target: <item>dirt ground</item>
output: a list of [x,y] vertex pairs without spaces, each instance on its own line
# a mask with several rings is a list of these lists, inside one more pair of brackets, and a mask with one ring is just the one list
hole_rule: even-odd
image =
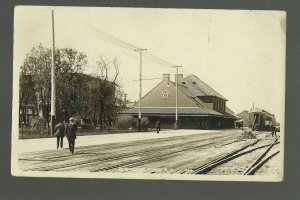
[[[227,154],[248,144],[252,143],[256,139],[246,139],[240,138],[241,131],[236,129],[231,130],[215,131],[193,130],[163,131],[158,134],[153,132],[149,133],[131,133],[114,135],[98,136],[86,136],[78,137],[76,143],[75,154],[71,155],[67,148],[59,149],[55,149],[56,145],[56,138],[29,140],[23,140],[19,141],[20,146],[17,161],[19,168],[24,171],[57,172],[84,172],[95,173],[99,172],[110,173],[132,173],[155,174],[192,174],[193,170],[219,157]],[[213,175],[241,175],[255,160],[266,148],[261,148],[237,158],[211,170],[206,174]],[[256,173],[260,175],[279,175],[281,165],[279,156],[274,156],[271,160]],[[256,133],[257,138],[263,138],[256,144],[244,150],[244,151],[269,144],[273,139],[269,136],[265,137],[269,133]],[[273,147],[270,153],[279,149],[279,143]],[[67,147],[66,140],[64,146]]]

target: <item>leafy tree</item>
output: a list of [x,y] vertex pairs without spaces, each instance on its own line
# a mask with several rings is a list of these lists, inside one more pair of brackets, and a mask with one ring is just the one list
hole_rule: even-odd
[[[121,86],[118,84],[119,70],[119,66],[116,58],[110,60],[100,56],[96,64],[96,73],[92,75],[87,75],[82,73],[84,69],[88,64],[86,55],[74,49],[64,48],[55,50],[56,95],[56,120],[66,120],[72,116],[85,121],[92,120],[95,126],[100,125],[100,129],[103,130],[104,124],[111,125],[116,119],[116,115],[122,105],[118,96],[122,94]],[[41,115],[44,123],[44,127],[49,128],[51,104],[51,50],[41,45],[32,48],[31,52],[27,55],[21,68],[20,79],[20,113],[23,122],[25,120],[28,108],[32,110],[35,116]]]
[[85,87],[84,82],[82,82],[80,75],[83,70],[87,65],[88,61],[86,55],[73,49],[65,49],[67,48],[59,50],[56,57],[56,116],[57,120],[67,120],[71,116],[76,115],[78,109],[80,109],[80,105],[77,104],[83,92]]
[[[40,108],[42,111],[42,115],[45,120],[44,126],[49,126],[49,119],[51,91],[50,73],[51,67],[51,51],[41,45],[35,47],[31,50],[30,54],[28,54],[24,61],[24,63],[21,67],[20,91],[26,91],[26,88],[32,88],[29,95],[33,97],[31,98],[36,100],[36,102],[41,104]],[[23,95],[22,94],[20,99],[24,104],[24,99],[22,99]],[[24,81],[29,78],[32,81]],[[27,110],[27,108],[23,106],[22,109]],[[35,103],[31,102],[33,105]],[[35,107],[38,109],[38,106]]]
[[[34,105],[36,111],[40,111],[44,120],[44,126],[49,129],[51,102],[51,50],[40,45],[31,49],[31,52],[27,55],[21,68],[20,81],[20,110],[23,110],[22,114],[26,113],[29,104]],[[87,65],[86,55],[73,49],[64,48],[62,49],[56,49],[55,54],[56,91],[56,119],[62,119],[74,115],[76,112],[76,101],[78,98],[78,88],[76,84],[76,74],[82,72],[83,68]]]
[[35,90],[34,89],[34,83],[33,85],[32,77],[27,75],[23,73],[21,73],[20,76],[20,85],[25,86],[27,87],[20,87],[20,92],[19,90],[20,95],[19,102],[20,105],[19,110],[20,115],[21,113],[20,122],[18,123],[26,125],[29,123],[27,115],[27,113],[30,108],[33,113],[37,113],[37,101],[34,94]]

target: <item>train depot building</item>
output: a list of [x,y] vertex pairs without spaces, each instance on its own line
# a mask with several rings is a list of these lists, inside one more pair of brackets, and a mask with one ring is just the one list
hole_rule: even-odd
[[[147,117],[150,123],[150,127],[154,128],[155,123],[158,119],[160,120],[162,129],[172,129],[175,127],[176,105],[176,81],[178,80],[178,126],[182,129],[215,129],[234,128],[236,119],[238,118],[230,109],[226,107],[226,103],[227,99],[196,76],[192,74],[184,78],[182,74],[178,74],[178,78],[175,75],[175,82],[170,80],[170,74],[163,74],[163,80],[145,95],[141,98],[141,111],[142,117]],[[120,113],[133,116],[137,119],[139,111],[139,101],[130,108],[129,108]]]

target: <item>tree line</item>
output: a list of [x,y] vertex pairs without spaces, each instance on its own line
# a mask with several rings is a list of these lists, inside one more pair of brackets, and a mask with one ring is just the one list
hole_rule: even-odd
[[[96,73],[87,75],[82,72],[90,66],[86,55],[78,50],[70,48],[57,48],[55,51],[56,102],[56,121],[68,120],[72,116],[79,122],[86,124],[91,124],[95,127],[99,126],[102,131],[105,124],[108,127],[115,121],[117,113],[124,106],[122,102],[122,89],[119,83],[119,65],[116,58],[110,59],[99,56],[95,64]],[[35,47],[27,54],[20,71],[19,104],[20,125],[31,126],[41,126],[50,130],[51,92],[51,49],[40,45]]]

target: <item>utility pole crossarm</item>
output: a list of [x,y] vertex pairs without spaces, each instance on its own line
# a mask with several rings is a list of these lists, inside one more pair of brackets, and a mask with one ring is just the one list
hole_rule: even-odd
[[133,50],[139,52],[140,52],[148,50],[144,48],[141,48]]

